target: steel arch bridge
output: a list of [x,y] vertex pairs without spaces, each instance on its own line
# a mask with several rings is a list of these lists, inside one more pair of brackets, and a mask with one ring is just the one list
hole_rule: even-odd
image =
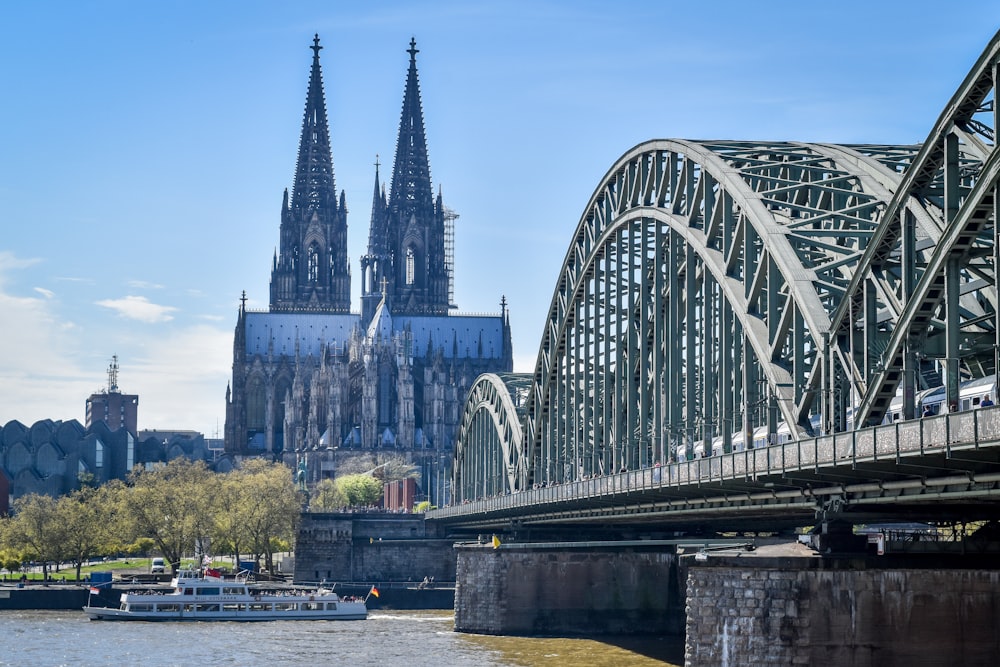
[[944,383],[948,405],[957,405],[960,380],[996,373],[998,342],[996,207],[1000,157],[995,149],[996,93],[1000,36],[998,32],[951,99],[923,144],[910,146],[671,140],[648,141],[631,149],[611,167],[588,202],[565,257],[547,317],[534,372],[522,386],[518,406],[503,379],[483,375],[470,393],[461,421],[454,465],[455,499],[460,502],[690,458],[695,452],[746,446],[757,432],[768,442],[849,430],[880,423],[897,395],[901,419],[914,418],[917,391]]

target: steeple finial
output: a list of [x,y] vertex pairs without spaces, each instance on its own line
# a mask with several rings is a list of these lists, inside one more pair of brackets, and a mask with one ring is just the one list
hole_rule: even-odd
[[319,51],[324,48],[319,44],[320,41],[317,32],[314,36],[314,42],[312,47],[310,47],[314,52],[314,58],[318,60],[319,56]]
[[410,55],[411,62],[415,62],[415,56],[419,51],[416,47],[415,37],[411,37],[410,47],[407,51]]

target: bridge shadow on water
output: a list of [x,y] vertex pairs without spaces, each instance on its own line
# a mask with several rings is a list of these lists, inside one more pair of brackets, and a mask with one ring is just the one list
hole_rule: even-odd
[[488,635],[464,635],[466,640],[502,656],[503,664],[530,667],[543,664],[547,667],[618,667],[625,664],[631,667],[678,667],[684,664],[684,638],[671,637],[603,636],[599,638],[498,636]]
[[674,666],[682,666],[684,662],[684,637],[634,637],[602,638],[601,642],[617,648],[634,656],[627,664],[647,664],[637,661],[644,658],[654,662]]

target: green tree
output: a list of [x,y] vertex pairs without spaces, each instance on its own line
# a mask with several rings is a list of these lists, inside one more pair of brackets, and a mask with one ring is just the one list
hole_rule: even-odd
[[334,480],[327,478],[317,483],[310,497],[309,512],[332,512],[348,504],[346,498],[339,493]]
[[193,553],[196,539],[210,535],[213,527],[213,513],[212,502],[218,482],[202,462],[193,462],[178,457],[163,466],[152,470],[140,470],[129,477],[133,485],[124,498],[133,538],[146,537],[152,539],[158,550],[170,564],[172,572],[177,572],[182,556]]
[[9,527],[9,539],[14,548],[21,551],[23,560],[33,560],[41,562],[43,577],[48,578],[48,562],[60,560],[65,554],[64,543],[64,525],[57,512],[57,500],[49,496],[36,494],[28,494],[14,501],[14,515]]
[[383,491],[382,482],[369,475],[359,474],[341,476],[335,480],[335,488],[344,498],[348,506],[368,506],[374,504],[382,497]]
[[286,544],[293,542],[301,509],[302,500],[295,488],[291,472],[286,466],[259,459],[245,460],[241,469],[234,471],[240,480],[238,517],[246,532],[245,536],[257,562],[263,556],[267,570],[274,571],[273,555],[277,546],[282,542]]
[[419,501],[414,507],[413,510],[414,513],[425,513],[430,510],[434,508],[429,500]]
[[243,495],[241,491],[242,477],[238,469],[226,474],[221,481],[216,498],[215,509],[215,532],[213,540],[214,550],[218,553],[223,553],[227,551],[233,555],[234,561],[238,562],[240,554],[244,552],[249,541],[242,511],[242,501]]
[[82,564],[92,557],[112,553],[121,542],[120,528],[125,488],[122,482],[115,480],[98,488],[84,486],[70,494],[59,498],[56,504],[56,511],[64,527],[64,544],[66,555],[76,565],[76,579],[80,579]]
[[22,558],[21,551],[12,541],[12,531],[13,519],[9,516],[0,516],[0,568],[6,569],[12,572],[22,566]]

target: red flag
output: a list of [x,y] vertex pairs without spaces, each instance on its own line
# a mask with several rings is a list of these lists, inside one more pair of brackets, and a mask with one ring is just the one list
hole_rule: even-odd
[[219,570],[212,568],[208,568],[204,571],[206,576],[221,578],[223,574]]
[[89,590],[91,594],[100,594],[100,589],[96,587],[91,586]]

